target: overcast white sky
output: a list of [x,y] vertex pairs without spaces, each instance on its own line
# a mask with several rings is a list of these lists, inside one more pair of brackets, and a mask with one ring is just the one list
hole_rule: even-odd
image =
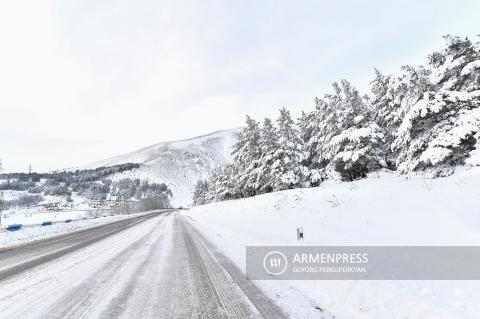
[[401,65],[422,63],[427,54],[441,45],[441,36],[448,33],[469,36],[480,34],[480,1],[315,1],[243,0],[239,1],[81,0],[17,0],[0,2],[0,155],[6,171],[25,171],[30,162],[35,170],[49,170],[81,165],[163,141],[181,139],[242,125],[246,113],[258,119],[275,115],[278,107],[287,106],[296,114],[302,109],[312,109],[314,97],[328,92],[332,81],[346,78],[365,91],[376,67],[388,73],[397,72]]

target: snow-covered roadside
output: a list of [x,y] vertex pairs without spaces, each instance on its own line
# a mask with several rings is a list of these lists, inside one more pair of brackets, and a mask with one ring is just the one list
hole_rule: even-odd
[[75,220],[80,220],[84,218],[92,218],[88,215],[89,211],[87,210],[73,210],[71,211],[64,211],[42,212],[38,212],[32,213],[30,212],[22,214],[20,213],[7,217],[4,216],[2,220],[2,225],[4,226],[12,224],[33,225],[38,225],[46,221],[57,222],[63,222],[68,219]]
[[[60,222],[47,226],[33,225],[29,227],[25,227],[18,231],[10,232],[0,228],[0,249],[5,248],[10,248],[19,245],[25,244],[29,242],[41,240],[63,234],[93,227],[105,224],[146,214],[145,212],[127,215],[118,215],[77,220],[68,223]],[[70,217],[63,216],[62,219],[66,219]]]
[[[480,245],[480,168],[465,169],[461,168],[451,177],[435,179],[425,179],[419,176],[408,179],[387,174],[351,183],[326,183],[317,188],[292,190],[258,196],[253,198],[211,204],[194,208],[184,213],[194,220],[193,224],[225,254],[235,262],[241,269],[245,269],[245,246],[254,245]],[[308,318],[321,314],[316,306],[334,314],[338,318],[422,318],[480,318],[480,281],[256,281],[259,286],[295,318]],[[296,239],[296,227],[304,227],[305,241],[300,243]]]

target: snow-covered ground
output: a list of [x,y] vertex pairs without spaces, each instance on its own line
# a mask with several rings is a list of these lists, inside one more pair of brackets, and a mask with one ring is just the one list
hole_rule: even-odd
[[[0,249],[10,247],[48,238],[59,235],[104,224],[145,214],[146,212],[127,215],[122,215],[108,216],[96,218],[81,219],[83,216],[82,212],[64,212],[56,214],[56,218],[49,215],[42,218],[43,215],[53,213],[42,213],[31,215],[34,217],[17,217],[10,220],[3,220],[3,224],[6,225],[17,223],[21,223],[27,226],[17,231],[9,232],[0,226]],[[37,225],[45,220],[59,221],[58,222],[48,226]],[[69,218],[73,221],[68,223],[63,222]]]
[[[43,195],[43,199],[40,204],[56,204],[59,210],[59,211],[50,210],[41,205],[37,205],[25,207],[12,207],[3,211],[2,214],[2,223],[4,226],[10,224],[19,223],[27,225],[41,223],[45,221],[59,221],[67,219],[79,219],[85,217],[89,217],[88,211],[93,210],[88,200],[74,193],[71,196],[71,202],[67,202],[65,197],[47,195]],[[16,191],[8,190],[3,192],[5,200],[12,200],[20,198],[22,196],[33,196],[26,191]]]
[[[37,225],[46,221],[57,222],[63,222],[68,219],[75,220],[80,220],[85,218],[100,217],[104,217],[99,215],[100,210],[96,210],[89,205],[87,200],[74,194],[73,193],[71,203],[66,202],[65,197],[53,196],[45,196],[41,204],[55,203],[59,204],[60,210],[50,210],[41,205],[26,207],[13,207],[2,212],[2,225],[0,225],[0,230],[2,230],[2,226],[5,227],[12,224],[33,225]],[[17,198],[22,195],[28,194],[28,192],[20,191],[4,191],[5,199],[9,200]]]
[[[215,203],[193,208],[186,213],[200,231],[241,268],[245,270],[245,246],[250,245],[480,245],[480,168],[458,168],[456,173],[446,178],[426,179],[420,176],[400,177],[384,173],[351,183],[327,182],[316,188],[291,190],[268,194],[246,199]],[[315,306],[324,309],[339,318],[405,318],[414,319],[437,318],[480,318],[480,281],[258,281],[257,284],[295,318],[309,318],[320,314]],[[296,239],[296,227],[304,227],[305,240],[299,243]]]
[[137,163],[141,164],[139,168],[114,175],[111,179],[116,180],[123,178],[138,178],[151,181],[165,183],[172,190],[173,196],[172,205],[177,206],[187,206],[191,204],[194,186],[198,180],[206,178],[210,170],[216,166],[230,160],[232,146],[235,140],[235,135],[240,129],[229,129],[189,139],[169,142],[164,142],[149,146],[136,151],[104,160],[80,167],[77,169],[92,169],[103,166],[111,166],[126,163]]

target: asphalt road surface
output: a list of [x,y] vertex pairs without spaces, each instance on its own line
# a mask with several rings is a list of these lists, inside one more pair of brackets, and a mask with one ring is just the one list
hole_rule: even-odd
[[174,211],[161,211],[57,237],[7,250],[0,250],[0,318],[286,318],[282,311],[251,282],[245,279],[237,267],[205,240],[182,215]]

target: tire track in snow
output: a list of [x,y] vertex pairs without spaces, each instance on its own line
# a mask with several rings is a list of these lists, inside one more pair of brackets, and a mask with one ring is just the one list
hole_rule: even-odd
[[2,282],[2,288],[0,292],[0,315],[10,318],[48,318],[48,312],[52,304],[54,304],[75,286],[90,278],[92,274],[104,268],[104,264],[124,250],[129,246],[145,237],[145,233],[149,233],[165,218],[161,215],[150,219],[151,223],[141,223],[97,243],[69,254],[62,258],[51,261],[21,273]]
[[[161,219],[158,225],[138,240],[132,243],[118,254],[105,263],[103,267],[92,275],[78,286],[73,288],[60,299],[50,307],[45,315],[49,318],[88,318],[92,316],[98,317],[101,311],[105,306],[106,301],[114,299],[120,289],[124,286],[128,287],[133,285],[132,281],[137,279],[137,273],[149,263],[152,250],[158,249],[162,242],[165,230],[165,220],[168,215]],[[105,314],[105,317],[112,318],[116,318],[119,316],[112,316]]]
[[146,215],[99,226],[80,231],[70,234],[61,235],[57,237],[12,248],[0,251],[0,281],[42,264],[64,256],[75,251],[88,246],[101,240],[109,237],[157,215],[156,213]]
[[254,285],[254,283],[246,279],[244,274],[227,258],[222,254],[197,231],[192,227],[185,217],[175,214],[181,220],[181,224],[192,251],[196,251],[198,255],[198,260],[202,263],[210,282],[219,298],[227,313],[227,318],[276,318],[281,319],[287,317],[278,306],[262,293],[260,289]]
[[148,223],[141,223],[124,231],[59,258],[41,264],[3,281],[3,288],[0,292],[0,315],[11,318],[197,318],[235,318],[239,319],[254,318],[286,318],[279,308],[252,283],[240,278],[241,272],[212,246],[178,213],[151,218]]

